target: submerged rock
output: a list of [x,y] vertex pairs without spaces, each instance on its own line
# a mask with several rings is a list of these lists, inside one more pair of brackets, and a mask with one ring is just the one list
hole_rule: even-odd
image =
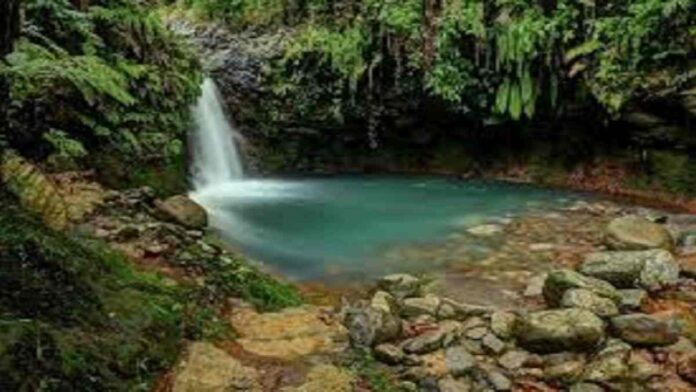
[[619,293],[615,287],[606,281],[586,276],[571,270],[565,269],[551,272],[547,277],[543,287],[543,294],[547,303],[553,306],[559,305],[565,292],[570,289],[585,289],[601,297],[608,298],[618,303],[621,298]]
[[244,366],[228,354],[209,343],[195,342],[188,347],[185,359],[180,364],[175,374],[171,392],[217,392],[238,391],[261,392],[262,388],[258,382],[256,370],[252,368]]
[[612,331],[621,339],[632,344],[648,346],[664,346],[676,343],[680,335],[680,326],[673,320],[664,320],[649,314],[635,313],[613,317],[611,320]]
[[621,288],[631,288],[638,285],[647,289],[656,289],[676,283],[679,275],[679,267],[672,255],[665,250],[655,249],[656,250],[637,251],[598,252],[588,255],[579,269],[583,274],[607,281]]
[[475,236],[483,237],[487,237],[502,233],[503,231],[503,227],[499,225],[495,224],[487,224],[483,225],[477,226],[467,229],[467,232]]
[[555,352],[567,350],[574,350],[579,351],[591,349],[597,346],[604,336],[605,323],[592,312],[582,309],[563,309],[559,310],[540,311],[532,313],[525,317],[516,332],[516,336],[521,345],[533,351],[542,352]]
[[670,250],[673,248],[673,238],[667,229],[660,224],[654,223],[647,219],[636,215],[627,215],[627,216],[616,218],[609,223],[606,229],[605,237],[605,241],[611,249],[620,250],[642,250],[660,248]]
[[158,211],[165,219],[170,220],[191,229],[201,229],[207,226],[208,220],[206,211],[198,204],[186,196],[182,195],[177,195],[164,200],[156,200],[155,205]]
[[610,317],[618,314],[619,310],[616,304],[610,299],[601,297],[598,295],[588,290],[582,289],[570,289],[565,292],[561,301],[561,306],[569,308],[576,308],[585,309],[590,311],[601,317]]

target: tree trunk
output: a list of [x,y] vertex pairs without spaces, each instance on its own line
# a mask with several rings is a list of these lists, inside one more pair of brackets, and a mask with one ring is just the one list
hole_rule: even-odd
[[433,64],[433,61],[436,55],[436,42],[438,31],[437,20],[440,14],[442,6],[441,0],[424,0],[424,22],[422,35],[423,37],[423,47],[424,67],[425,71],[430,70]]
[[[20,31],[20,4],[21,0],[0,0],[0,61],[4,61],[4,57],[12,51],[14,42],[18,36]],[[0,153],[5,147],[5,136],[8,132],[7,107],[9,100],[9,82],[4,77],[0,77]]]

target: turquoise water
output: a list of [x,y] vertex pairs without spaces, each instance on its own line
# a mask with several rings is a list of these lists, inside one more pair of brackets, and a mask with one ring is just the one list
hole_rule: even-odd
[[393,271],[432,269],[427,260],[401,260],[393,256],[395,249],[423,244],[433,246],[454,233],[463,232],[466,228],[516,215],[560,206],[575,197],[566,193],[512,184],[454,180],[443,178],[352,178],[341,178],[285,180],[239,180],[207,188],[192,196],[209,210],[213,226],[218,229],[226,240],[247,255],[260,261],[273,270],[297,280],[336,281],[354,281]]

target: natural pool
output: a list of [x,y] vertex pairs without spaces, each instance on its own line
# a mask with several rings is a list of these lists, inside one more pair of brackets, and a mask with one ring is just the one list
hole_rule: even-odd
[[211,212],[212,224],[228,242],[249,256],[261,261],[273,270],[298,281],[343,282],[358,282],[390,271],[430,271],[447,267],[447,262],[434,263],[399,251],[420,246],[436,246],[469,227],[562,206],[578,196],[570,193],[505,183],[459,180],[435,177],[342,177],[334,178],[285,180],[249,179],[218,184],[200,190],[193,196]]

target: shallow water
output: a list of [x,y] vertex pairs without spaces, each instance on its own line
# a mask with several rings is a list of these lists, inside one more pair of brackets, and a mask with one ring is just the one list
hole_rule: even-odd
[[[356,282],[394,271],[433,271],[447,266],[407,255],[400,250],[422,245],[433,247],[470,227],[517,215],[561,206],[579,196],[567,193],[512,184],[454,180],[443,178],[392,178],[351,177],[341,178],[285,180],[239,180],[205,188],[192,195],[210,211],[212,226],[219,230],[224,238],[244,253],[262,262],[274,270],[299,281]],[[485,248],[477,249],[474,241],[471,252],[485,252]]]

